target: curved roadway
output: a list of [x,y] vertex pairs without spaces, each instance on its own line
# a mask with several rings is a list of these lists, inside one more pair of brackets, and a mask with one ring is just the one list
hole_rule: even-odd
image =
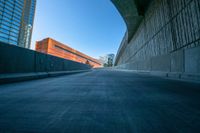
[[200,84],[195,83],[183,82],[136,74],[130,72],[101,69],[103,70],[95,70],[91,72],[52,78],[43,79],[18,83],[9,84],[0,86],[0,132],[11,133],[15,132],[20,133],[26,132],[35,133],[88,133],[196,133],[200,133]]

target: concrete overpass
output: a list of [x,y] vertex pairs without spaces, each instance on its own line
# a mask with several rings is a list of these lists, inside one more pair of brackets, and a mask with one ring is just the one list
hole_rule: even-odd
[[200,37],[200,0],[112,0],[112,1],[124,19],[126,23],[127,27],[127,32],[124,37],[122,41],[119,49],[117,55],[115,63],[116,68],[126,69],[138,71],[138,72],[143,71],[153,74],[176,78],[189,79],[195,80],[200,78]]

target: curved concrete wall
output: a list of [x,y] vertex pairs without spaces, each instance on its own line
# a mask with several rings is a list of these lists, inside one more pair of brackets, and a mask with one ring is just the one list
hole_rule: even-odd
[[63,71],[82,70],[86,70],[92,68],[88,65],[61,58],[41,53],[27,49],[12,45],[0,43],[0,74],[7,73],[20,73],[39,72],[46,72]]
[[129,69],[133,70],[150,71],[154,71],[182,73],[200,74],[200,10],[200,1],[198,0],[153,0],[147,9],[145,13],[142,21],[139,26],[137,30],[129,42],[127,41],[123,41],[118,52],[116,59],[115,65],[119,68]]

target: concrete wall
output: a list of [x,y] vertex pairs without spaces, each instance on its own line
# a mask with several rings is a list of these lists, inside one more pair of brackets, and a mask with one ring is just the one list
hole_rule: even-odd
[[85,70],[90,69],[90,66],[76,62],[64,59],[49,55],[41,53],[27,49],[19,47],[12,45],[0,43],[0,73],[18,73],[37,72],[45,72],[62,71],[81,70]]
[[183,73],[200,74],[200,0],[153,0],[147,10],[141,23],[133,37],[130,42],[122,41],[121,47],[124,49],[119,49],[115,64],[119,68],[129,69],[133,70],[152,71],[170,72]]

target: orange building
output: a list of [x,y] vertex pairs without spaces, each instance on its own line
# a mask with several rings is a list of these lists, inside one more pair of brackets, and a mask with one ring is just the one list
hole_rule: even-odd
[[53,55],[59,57],[78,62],[91,65],[91,66],[95,68],[97,67],[101,67],[101,63],[98,60],[84,54],[72,48],[50,38],[46,38],[41,41],[37,41],[36,44],[36,51],[44,53]]

